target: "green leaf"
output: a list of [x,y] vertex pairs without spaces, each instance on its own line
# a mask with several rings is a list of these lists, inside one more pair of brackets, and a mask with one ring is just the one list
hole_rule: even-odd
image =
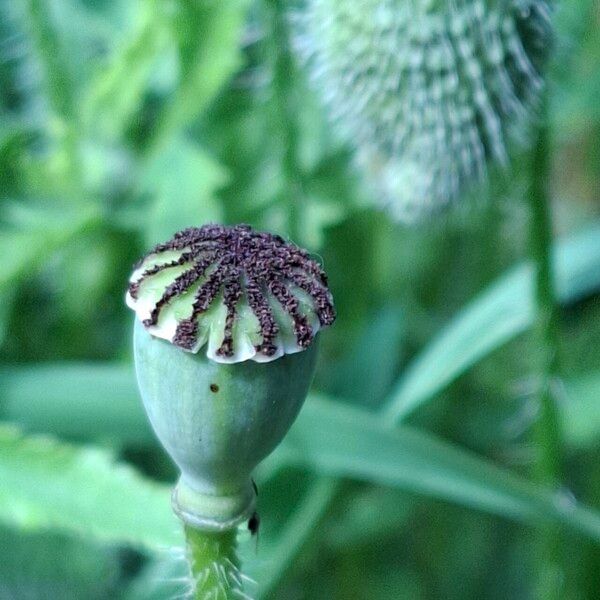
[[111,597],[119,575],[119,566],[116,553],[103,548],[99,548],[85,540],[51,533],[40,533],[30,534],[0,527],[0,597],[7,599],[34,600],[38,599],[61,600],[98,600]]
[[0,347],[1,347],[7,334],[8,326],[16,296],[14,290],[7,289],[0,291]]
[[66,67],[67,62],[65,51],[62,43],[65,39],[60,34],[51,5],[41,0],[29,0],[24,3],[30,27],[30,33],[34,39],[37,50],[37,56],[39,63],[43,66],[46,90],[53,109],[58,116],[67,120],[72,119],[75,112],[74,87],[71,75]]
[[0,395],[0,418],[18,423],[22,427],[35,432],[51,432],[58,435],[78,439],[113,440],[117,442],[136,445],[155,444],[155,439],[145,416],[138,393],[132,365],[71,363],[58,364],[0,368],[2,391]]
[[[408,367],[390,397],[386,413],[387,418],[395,420],[403,419],[433,397],[481,359],[529,328],[533,324],[534,314],[533,275],[531,264],[522,264],[501,278],[462,310],[427,346]],[[596,225],[557,244],[554,254],[554,259],[557,293],[562,303],[569,303],[600,289],[600,224]]]
[[166,555],[158,555],[153,558],[127,588],[123,594],[121,600],[158,600],[186,598],[190,587],[191,579],[187,562],[184,557],[182,548],[182,556]]
[[240,41],[248,3],[244,0],[232,0],[228,2],[222,2],[218,0],[205,0],[201,2],[190,0],[177,0],[172,25],[179,52],[180,72],[179,84],[159,118],[151,148],[155,152],[174,133],[194,120],[206,107],[241,65],[242,59]]
[[360,547],[369,544],[378,544],[396,535],[400,530],[408,525],[415,510],[415,503],[410,495],[396,489],[390,488],[370,487],[362,486],[359,491],[345,498],[341,509],[337,508],[335,518],[330,521],[325,532],[328,546],[340,551],[350,547]]
[[362,410],[329,400],[313,398],[307,402],[294,426],[282,444],[281,451],[286,452],[290,462],[310,468],[324,474],[357,479],[394,487],[454,502],[511,519],[534,525],[551,520],[559,522],[600,542],[600,514],[580,505],[566,493],[547,490],[432,435],[406,426],[391,429],[388,421]]
[[338,361],[324,379],[323,383],[325,392],[331,392],[366,407],[379,406],[393,383],[397,370],[404,333],[402,319],[395,307],[382,307],[371,314],[362,325],[355,343],[350,344],[346,354]]
[[106,451],[89,447],[78,448],[47,437],[25,437],[15,429],[4,426],[0,431],[0,522],[32,532],[51,529],[78,534],[103,542],[125,544],[148,549],[167,547],[181,542],[176,522],[170,508],[169,490],[164,486],[144,478],[128,466],[116,463]]
[[[272,459],[311,468],[322,475],[357,479],[436,497],[532,524],[551,518],[600,541],[600,516],[576,503],[566,494],[546,490],[436,437],[406,426],[391,430],[389,422],[367,411],[347,406],[343,403],[311,397],[301,412],[292,430]],[[45,372],[39,368],[6,370],[2,373],[9,383],[6,416],[18,417],[20,423],[42,427],[43,421],[37,419],[35,405],[23,406],[42,396],[41,388],[45,386],[49,390],[64,377],[64,388],[48,402],[43,416],[57,432],[75,435],[80,423],[84,434],[94,430],[93,419],[102,420],[102,411],[107,412],[106,422],[98,427],[108,436],[111,423],[118,424],[118,405],[131,401],[131,409],[124,426],[117,429],[114,435],[124,441],[139,440],[137,428],[147,426],[139,403],[132,372],[123,366],[73,365],[67,368],[54,365]],[[153,525],[147,522],[147,515],[140,515],[146,526],[145,535],[165,539],[164,515],[157,520],[157,527],[163,527],[162,534],[153,533]],[[38,475],[42,481],[51,473],[40,466],[41,473],[28,472],[24,477],[29,486],[39,486]],[[166,501],[164,511],[168,513],[167,490],[157,485],[155,494]],[[108,457],[100,452],[104,465],[102,473],[107,478],[112,466]],[[0,446],[0,476],[5,483],[2,470],[9,456]],[[126,513],[134,499],[121,493],[123,500],[119,505]],[[81,500],[91,512],[96,501],[84,496]],[[70,395],[82,401],[81,409],[67,399]],[[123,531],[139,530],[132,520],[129,528],[123,524]],[[74,461],[79,451],[68,447]],[[127,469],[125,479],[138,477]],[[85,526],[79,521],[76,528],[86,532]],[[93,485],[100,485],[100,478],[95,477]],[[116,398],[117,402],[106,402],[106,398]],[[44,513],[41,499],[37,508]],[[70,510],[69,514],[76,514],[80,508]],[[25,498],[29,497],[26,491],[19,491]],[[86,421],[85,414],[89,410],[91,417]],[[2,492],[12,487],[5,484]]]
[[600,371],[564,381],[564,397],[560,397],[558,403],[561,413],[564,435],[567,443],[577,448],[587,448],[600,442],[600,413],[598,402],[600,395]]
[[335,480],[325,477],[317,480],[299,501],[298,505],[275,540],[267,539],[267,543],[263,545],[264,556],[269,558],[264,561],[253,561],[248,564],[248,573],[259,583],[261,596],[267,596],[284,579],[286,574],[291,568],[299,550],[313,532],[314,524],[322,518],[337,491],[337,486]]
[[39,203],[16,204],[5,203],[1,215],[6,225],[0,227],[0,254],[3,258],[3,265],[0,274],[0,291],[7,288],[21,278],[32,273],[59,248],[70,241],[73,237],[94,225],[98,218],[98,211],[92,206],[51,205]]
[[89,124],[111,137],[122,137],[131,118],[143,103],[143,96],[147,88],[157,62],[166,51],[169,43],[168,20],[160,4],[152,1],[137,3],[136,24],[136,30],[118,44],[109,62],[97,75],[90,87],[89,97],[84,106],[85,117]]
[[226,182],[226,175],[224,170],[214,159],[195,143],[187,139],[177,137],[172,140],[164,150],[153,158],[147,166],[140,185],[142,190],[154,195],[154,202],[149,215],[146,235],[149,244],[155,244],[173,235],[173,233],[191,225],[222,221],[222,210],[215,191]]

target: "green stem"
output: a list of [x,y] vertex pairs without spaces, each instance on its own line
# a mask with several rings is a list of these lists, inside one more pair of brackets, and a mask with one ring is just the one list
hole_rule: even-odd
[[288,222],[288,235],[295,243],[302,244],[304,188],[303,175],[298,150],[299,127],[297,119],[298,103],[294,88],[296,66],[291,52],[286,17],[286,3],[281,0],[272,0],[272,9],[271,14],[272,32],[273,78],[272,83],[276,125],[278,130],[278,136],[282,144],[282,170],[286,186],[285,188]]
[[243,583],[236,551],[236,545],[237,529],[220,532],[208,532],[185,526],[187,554],[193,580],[193,590],[191,598],[195,600],[227,600],[243,598]]
[[538,395],[541,411],[537,429],[538,439],[543,452],[537,465],[537,476],[541,482],[551,485],[560,484],[560,454],[561,440],[558,413],[551,391],[552,380],[557,370],[557,353],[558,341],[557,318],[558,304],[556,298],[551,258],[552,236],[552,226],[549,188],[550,169],[548,128],[545,115],[539,126],[537,139],[532,162],[532,182],[530,195],[531,207],[531,224],[530,228],[531,252],[535,265],[535,288],[536,314],[534,329],[538,361],[537,367],[539,380]]
[[[558,346],[557,311],[558,307],[551,258],[552,236],[551,202],[549,189],[550,181],[550,149],[546,105],[547,101],[544,97],[541,119],[538,127],[536,144],[532,155],[530,201],[530,242],[535,271],[535,293],[536,316],[534,326],[534,337],[537,380],[536,384],[539,415],[533,430],[534,440],[540,454],[534,468],[534,477],[542,484],[549,487],[558,487],[561,483],[561,430],[558,410],[552,394],[552,382],[557,370]],[[536,597],[548,599],[561,597],[560,578],[560,531],[554,527],[542,528],[540,540]]]

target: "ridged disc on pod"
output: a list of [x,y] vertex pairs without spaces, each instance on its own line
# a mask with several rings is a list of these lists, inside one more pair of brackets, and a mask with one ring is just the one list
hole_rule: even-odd
[[249,360],[268,362],[287,354],[298,352],[309,346],[319,329],[332,323],[336,316],[324,271],[305,251],[275,235],[255,231],[247,225],[232,226],[207,225],[181,231],[170,240],[157,246],[146,255],[131,276],[126,300],[151,335],[165,339],[184,350],[195,353],[205,346],[207,356],[216,362],[233,363]]
[[308,0],[295,17],[296,47],[310,68],[312,81],[342,133],[356,148],[356,159],[369,184],[398,220],[415,221],[454,201],[470,184],[484,179],[488,161],[506,163],[510,141],[521,141],[543,85],[542,71],[552,38],[548,4],[543,0],[458,0],[451,2],[428,0]]

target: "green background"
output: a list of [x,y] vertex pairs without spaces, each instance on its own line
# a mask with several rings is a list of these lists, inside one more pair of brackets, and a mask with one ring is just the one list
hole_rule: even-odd
[[[530,482],[540,450],[531,436],[537,408],[533,394],[539,349],[529,333],[535,317],[531,266],[528,262],[527,153],[515,153],[512,172],[493,173],[489,185],[470,194],[452,212],[413,228],[396,224],[376,208],[352,162],[351,151],[336,136],[291,49],[285,10],[276,0],[193,2],[189,0],[3,0],[0,4],[0,434],[0,599],[172,599],[185,591],[182,535],[169,507],[169,490],[177,475],[147,427],[136,390],[131,361],[132,314],[124,307],[124,292],[131,266],[149,246],[183,227],[207,222],[246,223],[286,235],[323,259],[339,311],[336,325],[325,333],[314,389],[288,439],[257,473],[262,524],[258,541],[243,533],[241,545],[253,597],[295,599],[534,599],[539,578],[553,581],[556,598],[593,599],[600,596],[600,218],[599,204],[600,37],[598,4],[588,0],[565,0],[555,14],[558,39],[549,85],[556,282],[560,302],[559,376],[552,388],[563,422],[564,486],[551,491]],[[558,567],[545,562],[539,532],[557,526]]]

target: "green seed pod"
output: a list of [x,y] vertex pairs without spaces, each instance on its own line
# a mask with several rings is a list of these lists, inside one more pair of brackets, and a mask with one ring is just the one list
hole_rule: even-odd
[[296,17],[296,47],[310,68],[312,80],[342,132],[357,148],[356,161],[379,198],[399,220],[413,221],[434,212],[458,197],[470,184],[484,179],[488,162],[507,163],[509,139],[523,139],[528,119],[537,103],[543,84],[541,73],[551,40],[548,4],[543,0],[366,0],[309,0]]
[[151,251],[132,274],[126,303],[136,311],[134,346],[138,383],[148,416],[160,441],[182,472],[173,496],[173,508],[185,523],[197,529],[219,531],[233,528],[252,514],[256,495],[250,478],[253,468],[276,447],[290,427],[304,400],[314,372],[317,347],[315,340],[317,330],[334,322],[335,313],[324,273],[308,254],[277,236],[256,232],[247,226],[226,227],[213,225],[183,231]]

